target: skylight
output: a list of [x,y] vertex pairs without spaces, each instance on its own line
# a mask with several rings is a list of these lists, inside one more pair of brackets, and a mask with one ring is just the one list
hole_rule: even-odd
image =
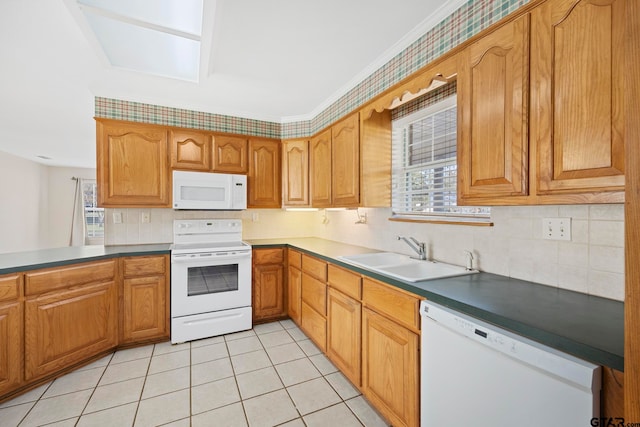
[[202,31],[203,0],[78,0],[78,4],[112,66],[125,69],[189,81],[198,81],[200,64],[200,46]]

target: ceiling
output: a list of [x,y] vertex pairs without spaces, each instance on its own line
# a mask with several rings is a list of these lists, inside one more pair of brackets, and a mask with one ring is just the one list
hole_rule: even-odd
[[[287,122],[311,119],[464,3],[464,0],[349,0],[204,0],[200,49],[199,75],[195,81],[170,78],[122,69],[112,65],[76,0],[1,0],[0,5],[0,56],[2,63],[0,86],[0,128],[4,137],[0,140],[0,150],[49,165],[83,167],[95,167],[94,97],[98,96],[277,122]],[[156,0],[134,0],[139,4],[157,5]],[[126,40],[121,49],[127,49]]]

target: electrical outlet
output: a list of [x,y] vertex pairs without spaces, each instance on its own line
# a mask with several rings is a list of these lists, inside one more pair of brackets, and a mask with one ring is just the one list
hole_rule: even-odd
[[571,218],[543,218],[543,227],[542,231],[544,239],[553,240],[571,241]]
[[116,224],[121,224],[122,222],[122,212],[113,212],[113,223]]
[[142,224],[150,223],[150,212],[148,211],[142,211],[140,214],[140,219]]
[[257,212],[253,212],[252,215],[252,222],[258,222],[259,220],[259,214]]

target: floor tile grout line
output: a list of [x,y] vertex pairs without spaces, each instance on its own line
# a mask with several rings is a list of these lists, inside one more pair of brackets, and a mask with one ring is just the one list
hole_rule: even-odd
[[112,352],[110,357],[107,363],[104,367],[103,371],[99,378],[84,406],[78,417],[78,419],[74,425],[75,425],[79,424],[80,420],[82,417],[92,398],[96,392],[99,384],[102,379],[104,376],[116,352]]
[[[136,401],[121,404],[89,413],[85,412],[101,381],[104,377],[109,367],[146,358],[146,357],[132,359],[113,363],[116,352],[112,352],[95,386],[88,388],[58,395],[47,398],[43,397],[52,386],[56,379],[52,380],[35,401],[23,403],[34,403],[18,424],[22,424],[40,401],[83,391],[92,390],[90,395],[74,425],[78,425],[83,416],[135,403],[136,409],[132,422],[132,426],[135,424],[148,380],[150,376],[166,373],[171,371],[186,368],[181,366],[150,374],[151,366],[154,357],[161,356],[182,351],[189,351],[189,383],[188,387],[189,397],[189,416],[163,424],[163,425],[188,419],[191,426],[193,416],[199,415],[238,403],[241,404],[245,421],[249,424],[249,420],[245,406],[245,401],[259,397],[277,391],[284,390],[292,404],[294,401],[289,391],[291,387],[297,386],[317,380],[321,378],[328,384],[330,388],[339,398],[338,402],[328,406],[314,410],[303,416],[295,403],[293,405],[299,416],[280,424],[284,424],[299,419],[305,425],[304,417],[329,408],[342,404],[346,405],[349,411],[361,425],[365,425],[356,412],[346,402],[365,396],[351,382],[346,376],[342,375],[349,385],[357,391],[356,395],[345,399],[339,393],[337,388],[326,377],[339,373],[339,369],[325,373],[315,364],[312,358],[324,354],[322,353],[308,354],[300,345],[300,341],[306,341],[315,346],[314,342],[308,339],[299,341],[288,331],[297,329],[295,325],[286,329],[282,323],[278,322],[280,329],[258,333],[254,331],[246,336],[229,340],[224,334],[222,340],[199,346],[194,348],[202,348],[213,345],[224,343],[231,370],[240,400],[194,415],[192,411],[193,371],[193,346],[190,341],[187,349],[156,354],[157,344],[153,345],[144,376],[129,378],[104,385],[106,386],[139,378],[144,378],[143,385]],[[263,351],[266,355],[270,365],[262,368],[254,369],[246,372],[238,373],[233,363],[229,347],[229,343],[240,339],[257,337],[260,344],[260,349],[234,355],[237,356],[253,352]],[[238,376],[269,368],[273,369],[282,387],[244,399],[240,391]],[[306,359],[321,376],[285,386],[283,378],[276,368],[277,366],[305,359]],[[295,344],[304,354],[301,358],[284,361],[276,364],[267,350],[291,344]],[[284,331],[294,341],[281,343],[267,347],[260,337],[266,335]],[[187,389],[182,388],[151,397],[146,400]],[[210,360],[203,361],[195,365],[223,359],[224,358],[215,358]],[[69,420],[77,416],[75,415],[65,419],[53,421],[54,423]],[[376,410],[372,408],[376,415],[380,416]],[[210,382],[221,380],[218,379]],[[300,331],[305,336],[304,332]],[[226,379],[231,377],[221,378]]]
[[[240,398],[239,403],[241,404],[242,409],[245,421],[249,425],[248,417],[246,411],[245,405],[244,405],[237,378],[238,374],[236,374],[235,366],[234,366],[229,346],[229,341],[226,340],[224,341],[229,359],[229,361],[233,375],[234,380],[238,394],[239,398]],[[228,406],[238,402],[234,402],[227,405],[221,407]],[[218,407],[211,410],[216,410],[222,408]]]

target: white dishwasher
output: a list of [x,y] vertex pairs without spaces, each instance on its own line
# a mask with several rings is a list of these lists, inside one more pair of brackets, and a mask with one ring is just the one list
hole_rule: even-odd
[[523,426],[589,426],[591,418],[599,416],[599,395],[601,383],[600,367],[514,334],[482,321],[424,300],[420,308],[422,323],[421,356],[421,427],[435,427],[453,425],[482,427]]

